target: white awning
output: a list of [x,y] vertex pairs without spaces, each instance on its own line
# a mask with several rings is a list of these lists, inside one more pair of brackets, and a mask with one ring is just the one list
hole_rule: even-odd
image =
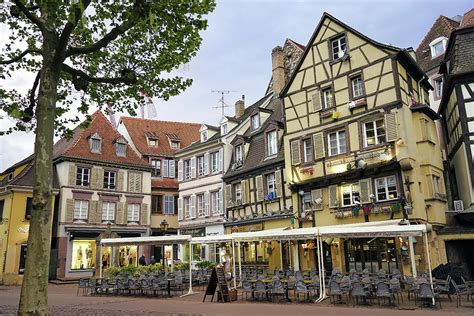
[[184,244],[190,242],[192,237],[191,235],[171,235],[169,236],[156,236],[138,237],[116,238],[111,238],[103,239],[99,242],[105,246],[133,245],[163,245],[180,244]]
[[219,235],[211,235],[203,237],[193,237],[191,242],[194,244],[213,244],[218,243],[231,241],[233,236],[229,235],[217,234]]
[[388,237],[397,237],[420,236],[427,231],[426,225],[389,225],[385,226],[375,226],[353,227],[334,226],[328,227],[320,227],[319,232],[320,236],[325,237],[354,238],[368,238],[381,237],[379,238]]
[[236,241],[248,241],[271,240],[294,240],[315,239],[318,232],[318,228],[314,227],[304,228],[293,229],[289,228],[279,229],[265,230],[252,232],[248,232],[236,233],[231,234],[232,238]]

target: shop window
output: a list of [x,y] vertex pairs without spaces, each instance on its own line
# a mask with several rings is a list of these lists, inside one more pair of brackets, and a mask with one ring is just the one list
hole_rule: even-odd
[[383,118],[377,120],[364,123],[363,125],[364,141],[364,147],[367,147],[385,143],[386,141],[386,134],[384,120]]
[[356,205],[355,201],[360,201],[359,194],[359,188],[358,184],[348,184],[342,186],[342,205],[343,207]]
[[164,214],[169,215],[173,215],[175,212],[175,204],[174,206],[175,201],[175,197],[171,195],[165,195],[164,198]]
[[131,265],[136,266],[137,264],[137,259],[138,247],[136,246],[121,246],[119,249],[119,265],[122,267]]
[[345,132],[346,131],[343,130],[334,132],[328,134],[328,142],[329,156],[337,155],[346,153],[347,149],[346,142],[346,137]]
[[104,171],[104,188],[107,189],[114,190],[116,185],[116,172],[112,171]]
[[72,246],[71,269],[76,270],[93,269],[95,266],[95,256],[96,244],[94,240],[72,240]]
[[159,159],[151,159],[150,162],[153,167],[153,173],[152,175],[156,177],[160,177],[161,175],[161,160]]
[[23,244],[20,246],[20,250],[19,267],[18,274],[23,275],[25,270],[26,261],[27,249],[27,244]]
[[204,155],[202,155],[197,157],[197,162],[198,176],[201,177],[205,175],[205,166]]
[[27,197],[25,211],[25,219],[30,219],[31,217],[32,206],[33,198],[31,197]]
[[112,223],[115,221],[115,212],[116,204],[113,202],[103,202],[102,205],[102,222],[109,223],[109,222]]
[[128,214],[127,218],[129,223],[137,223],[139,222],[140,212],[140,204],[128,204],[127,209],[128,207]]
[[88,168],[81,167],[77,167],[76,180],[76,185],[81,186],[89,186],[90,173],[90,169]]
[[197,203],[198,215],[200,217],[204,217],[205,215],[205,209],[204,194],[200,194],[196,195],[197,199]]
[[162,212],[162,196],[160,195],[152,195],[151,204],[151,213],[154,214],[161,214]]
[[82,221],[86,221],[88,217],[88,210],[89,202],[84,200],[75,200],[74,203],[74,220]]
[[380,178],[375,179],[376,195],[377,201],[385,201],[395,199],[398,197],[396,177],[394,176],[390,176],[386,177]]

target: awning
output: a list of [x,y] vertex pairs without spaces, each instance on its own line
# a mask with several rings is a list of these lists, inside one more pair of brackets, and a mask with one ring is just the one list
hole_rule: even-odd
[[169,236],[154,236],[142,237],[120,238],[111,238],[103,239],[99,242],[105,246],[133,245],[161,245],[180,244],[184,244],[190,242],[192,237],[189,235],[171,235]]
[[389,225],[387,226],[376,226],[354,227],[320,227],[319,232],[320,236],[324,238],[330,237],[349,238],[372,238],[377,237],[381,238],[386,237],[388,238],[393,237],[399,237],[420,236],[427,231],[426,225]]
[[216,235],[211,235],[203,237],[193,237],[191,242],[194,244],[213,244],[218,243],[227,242],[232,240],[232,235],[227,235],[220,234]]
[[265,230],[253,232],[249,232],[235,233],[231,234],[232,238],[236,241],[248,241],[271,240],[294,240],[315,239],[318,232],[318,228],[314,227],[308,228],[300,228],[296,229],[286,228],[279,229]]

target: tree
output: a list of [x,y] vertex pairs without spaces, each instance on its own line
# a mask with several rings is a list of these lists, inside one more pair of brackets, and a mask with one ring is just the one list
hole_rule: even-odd
[[25,274],[21,292],[19,314],[47,314],[47,289],[50,243],[53,138],[55,134],[72,136],[67,124],[80,121],[78,115],[71,115],[71,110],[76,107],[79,113],[87,115],[90,104],[97,104],[100,108],[108,104],[116,111],[127,111],[133,116],[138,103],[143,101],[143,95],[154,96],[166,100],[171,96],[176,95],[192,84],[191,80],[168,74],[195,56],[202,40],[199,33],[207,27],[206,15],[215,8],[214,0],[63,0],[10,0],[10,5],[3,5],[0,9],[0,23],[8,27],[11,33],[10,41],[0,54],[0,80],[6,80],[17,71],[27,71],[35,74],[30,90],[26,93],[12,89],[0,88],[0,108],[17,121],[15,126],[0,133],[7,134],[17,130],[35,130],[35,178]]

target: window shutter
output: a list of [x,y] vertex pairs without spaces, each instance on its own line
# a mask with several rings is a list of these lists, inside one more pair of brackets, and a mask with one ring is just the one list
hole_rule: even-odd
[[140,173],[135,173],[135,192],[139,193],[142,192],[142,174]]
[[210,196],[209,192],[205,192],[204,195],[205,211],[205,216],[210,216],[210,203],[211,205],[210,200]]
[[65,221],[68,222],[73,222],[74,210],[74,200],[72,199],[67,199],[66,202],[66,217]]
[[178,162],[178,181],[183,181],[183,162],[184,161],[180,160]]
[[264,198],[263,179],[263,176],[261,175],[260,175],[256,177],[257,196],[257,201],[262,201]]
[[324,140],[324,136],[322,132],[321,132],[313,135],[313,136],[314,155],[315,159],[320,159],[325,157]]
[[322,109],[321,98],[319,89],[318,89],[314,91],[311,97],[312,97],[312,99],[313,111],[316,112],[320,111]]
[[219,214],[224,214],[224,206],[223,191],[221,188],[219,191],[219,204],[218,202],[219,208]]
[[105,188],[104,187],[104,169],[102,168],[97,168],[98,170],[98,176],[97,185],[99,189]]
[[164,159],[162,160],[163,164],[162,173],[164,178],[170,177],[169,176],[168,163],[168,159]]
[[277,170],[275,173],[276,192],[276,193],[279,198],[283,196],[283,189],[282,177],[281,170]]
[[73,164],[69,166],[68,183],[69,186],[75,186],[76,184],[76,179],[77,167]]
[[148,204],[143,203],[141,204],[140,215],[140,224],[143,225],[148,225]]
[[210,173],[209,170],[209,153],[206,153],[204,156],[204,174],[207,175]]
[[432,141],[429,129],[429,122],[425,118],[421,118],[420,120],[421,136],[423,141]]
[[91,200],[90,202],[89,200],[89,206],[88,219],[88,223],[95,224],[97,224],[97,201],[95,201]]
[[[314,210],[323,210],[322,195],[322,189],[313,189],[315,190],[311,190],[312,208]],[[316,203],[317,198],[318,199],[321,199],[321,203]]]
[[117,178],[117,190],[120,191],[124,191],[124,180],[125,172],[123,171],[118,171]]
[[371,179],[369,178],[367,179],[363,179],[359,180],[359,184],[360,202],[363,204],[371,203],[370,194],[372,193],[371,190]]
[[221,148],[219,151],[219,171],[223,171],[223,151]]
[[385,121],[386,137],[386,141],[389,142],[396,141],[398,138],[398,126],[396,114],[394,111],[393,113],[391,113],[385,114]]
[[292,165],[296,165],[300,164],[301,160],[300,155],[300,142],[299,140],[295,140],[291,142],[291,159]]
[[225,195],[226,207],[232,207],[234,206],[233,202],[232,193],[232,185],[229,184],[225,186]]
[[131,172],[129,172],[128,175],[128,191],[130,192],[134,192],[135,186],[135,173]]
[[169,176],[170,178],[174,178],[176,177],[175,172],[175,161],[173,160],[169,160],[168,166],[169,170]]
[[196,197],[197,196],[193,195],[191,197],[191,202],[190,217],[192,218],[196,218]]
[[184,219],[183,212],[183,200],[182,198],[178,198],[178,220],[182,220]]
[[191,165],[191,178],[196,178],[196,157],[192,157],[190,161]]
[[125,212],[125,203],[123,202],[118,202],[117,205],[117,216],[116,223],[119,224],[126,224],[127,222],[127,218]]
[[96,219],[98,224],[102,223],[102,214],[103,210],[102,209],[103,205],[102,201],[97,201],[97,208],[96,217],[97,215]]
[[329,193],[329,208],[337,208],[339,207],[338,190],[338,186],[336,185],[332,185],[328,187]]
[[246,180],[241,180],[241,203],[242,205],[247,203],[246,201],[247,197],[247,193],[245,189],[245,184]]

